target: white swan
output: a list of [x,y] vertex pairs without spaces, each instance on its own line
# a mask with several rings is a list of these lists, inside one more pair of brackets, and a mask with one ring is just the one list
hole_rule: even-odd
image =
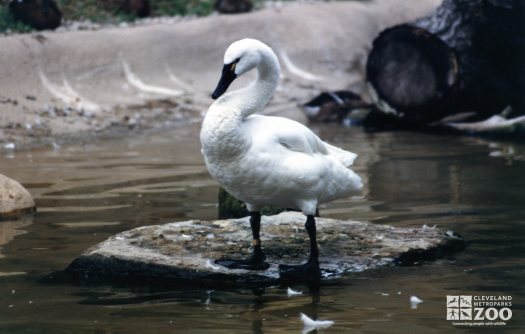
[[[262,270],[267,268],[259,237],[260,223],[260,208],[265,205],[300,209],[307,217],[306,228],[310,238],[310,259],[304,266],[281,266],[281,273],[302,273],[306,270],[319,272],[315,222],[317,204],[359,193],[362,187],[361,178],[348,168],[358,155],[332,146],[324,142],[305,126],[287,118],[256,115],[270,100],[278,83],[280,69],[277,57],[270,47],[255,39],[243,39],[233,43],[226,51],[221,79],[211,97],[218,100],[211,105],[203,121],[200,137],[205,163],[212,177],[237,198],[245,202],[251,215],[250,223],[253,234],[253,256],[246,260],[220,260],[215,262],[230,268],[257,269]],[[247,87],[224,94],[234,79],[254,68],[258,70],[257,79]]]

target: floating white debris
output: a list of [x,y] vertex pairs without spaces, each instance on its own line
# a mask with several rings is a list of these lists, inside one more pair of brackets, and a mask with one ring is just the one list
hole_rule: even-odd
[[485,132],[485,133],[492,132],[498,132],[502,133],[507,132],[515,132],[518,130],[522,130],[525,126],[525,116],[521,116],[511,119],[507,119],[499,115],[495,115],[485,120],[479,122],[465,123],[448,123],[448,126],[461,130],[478,133]]
[[375,235],[376,239],[381,240],[385,239],[384,238],[384,235],[382,234],[378,235]]
[[303,313],[301,313],[300,318],[304,325],[303,332],[303,333],[307,333],[313,330],[320,329],[325,329],[331,326],[335,323],[334,321],[326,320],[313,320]]
[[385,293],[381,292],[379,293],[383,296],[389,296],[389,293]]
[[182,234],[182,238],[187,239],[192,239],[192,237],[190,235]]
[[297,295],[302,295],[303,293],[302,291],[298,291],[294,290],[289,287],[288,286],[287,293],[288,297],[294,296]]
[[445,233],[446,236],[453,238],[459,239],[458,235],[453,231],[451,230],[447,230]]
[[423,302],[423,300],[422,300],[416,296],[411,296],[410,298],[411,308],[413,309],[417,309],[419,304]]
[[221,269],[217,266],[213,265],[209,259],[206,261],[206,265],[204,265],[208,268],[211,268],[213,270],[217,270]]
[[10,150],[14,150],[16,146],[15,143],[11,142],[7,143],[4,146],[4,148]]
[[421,227],[425,230],[426,229],[431,229],[431,230],[435,229],[437,225],[434,225],[431,227],[426,224],[425,224]]

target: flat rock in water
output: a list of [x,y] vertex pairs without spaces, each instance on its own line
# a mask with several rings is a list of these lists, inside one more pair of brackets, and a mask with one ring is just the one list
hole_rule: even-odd
[[[238,269],[228,269],[214,263],[214,259],[247,257],[250,253],[251,231],[248,218],[210,221],[195,220],[142,227],[120,233],[87,250],[70,264],[66,271],[84,280],[116,279],[122,282],[134,281],[144,283],[159,281],[230,286],[277,284],[280,280],[278,264],[300,264],[308,258],[308,236],[304,229],[305,216],[296,212],[284,212],[278,215],[262,217],[262,243],[270,267],[263,271],[253,271]],[[460,250],[464,245],[464,240],[451,234],[447,235],[438,229],[418,228],[397,228],[391,226],[345,220],[317,218],[318,241],[323,280],[347,273],[358,272],[392,264],[410,264],[423,260],[431,260],[448,253]]]

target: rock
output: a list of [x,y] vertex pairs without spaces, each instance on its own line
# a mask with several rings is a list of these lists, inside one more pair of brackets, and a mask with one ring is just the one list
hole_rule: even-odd
[[143,18],[149,16],[151,12],[150,7],[150,1],[148,0],[128,0],[127,3],[127,10],[131,13],[133,13],[139,17]]
[[[278,264],[298,264],[304,262],[308,255],[308,238],[303,226],[305,219],[302,214],[295,212],[284,212],[278,215],[262,217],[262,242],[270,268],[264,271],[233,270],[214,264],[214,260],[224,257],[243,257],[250,254],[251,232],[247,218],[230,220],[202,221],[195,220],[142,227],[120,233],[87,250],[70,264],[66,272],[81,280],[147,284],[163,282],[173,284],[184,283],[214,286],[261,286],[280,283]],[[342,274],[362,271],[395,264],[409,265],[418,261],[431,260],[464,248],[464,240],[454,235],[447,236],[438,229],[412,228],[399,228],[383,225],[355,221],[318,218],[318,238],[322,275],[323,279],[333,278]]]
[[19,218],[25,214],[32,213],[36,211],[35,203],[31,195],[20,183],[0,174],[0,220],[5,219]]
[[252,10],[253,6],[252,2],[249,0],[216,0],[214,5],[214,9],[219,12],[225,14],[230,14],[243,13],[248,12]]
[[125,13],[134,15],[142,18],[150,16],[150,0],[119,0],[119,10]]
[[57,29],[61,24],[62,14],[56,3],[52,0],[12,0],[9,4],[9,8],[15,19],[20,21],[38,30]]

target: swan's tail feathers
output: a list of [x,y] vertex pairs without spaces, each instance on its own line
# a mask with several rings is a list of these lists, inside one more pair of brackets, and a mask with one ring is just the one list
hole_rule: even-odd
[[343,165],[347,167],[352,166],[354,162],[358,155],[354,153],[346,151],[331,145],[325,143],[326,146],[328,150],[329,154],[334,155]]

